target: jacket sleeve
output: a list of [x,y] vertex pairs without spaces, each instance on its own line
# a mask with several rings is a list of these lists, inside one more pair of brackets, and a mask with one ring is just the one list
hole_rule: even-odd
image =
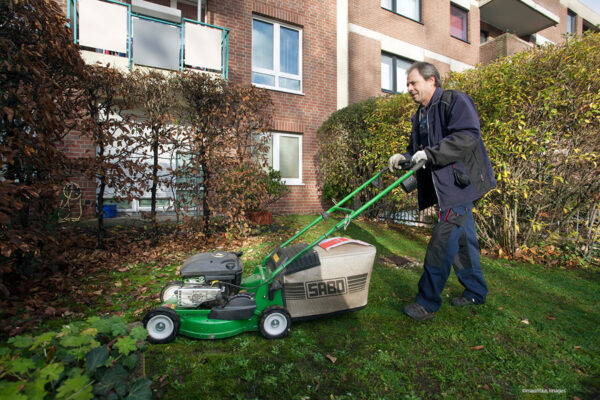
[[467,154],[477,145],[480,139],[480,128],[478,115],[472,99],[468,96],[462,93],[456,93],[450,106],[449,119],[447,122],[447,135],[437,144],[425,149],[428,158],[434,166],[444,166],[464,159]]

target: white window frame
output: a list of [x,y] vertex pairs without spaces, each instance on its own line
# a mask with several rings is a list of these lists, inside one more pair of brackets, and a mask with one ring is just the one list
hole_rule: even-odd
[[[381,87],[381,91],[385,93],[396,94],[403,93],[407,93],[406,82],[399,82],[398,77],[397,71],[398,67],[398,62],[403,61],[410,65],[415,61],[409,59],[405,57],[399,56],[395,54],[383,51],[381,53],[381,58],[385,57],[384,56],[392,58],[392,81],[391,83],[393,87],[392,90]],[[383,68],[381,68],[381,73],[383,76]],[[383,64],[383,62],[380,63]]]
[[573,35],[577,33],[577,22],[576,24],[577,18],[576,20],[577,14],[573,11],[567,8],[567,25],[566,34],[568,34]]
[[272,138],[272,169],[279,171],[280,169],[280,137],[289,137],[298,138],[299,142],[299,155],[298,153],[299,161],[299,178],[282,178],[282,182],[287,185],[303,185],[302,179],[303,173],[302,168],[303,160],[302,156],[303,152],[302,150],[303,146],[301,134],[297,134],[278,132],[271,132]]
[[[256,20],[273,25],[273,58],[274,70],[256,67],[252,64],[252,72],[270,75],[274,76],[275,85],[273,86],[262,84],[252,83],[254,86],[269,89],[291,93],[299,94],[303,94],[303,67],[302,59],[303,37],[303,29],[299,27],[274,21],[261,17],[253,16],[252,21]],[[280,71],[280,28],[282,27],[297,31],[299,34],[298,53],[298,67],[299,74],[297,75],[286,73]],[[299,81],[300,90],[297,91],[285,88],[279,86],[279,77],[297,80]]]
[[418,0],[419,15],[417,19],[412,18],[412,17],[402,13],[397,9],[399,8],[397,5],[398,1],[403,1],[401,0],[390,0],[391,2],[391,7],[389,8],[385,6],[383,1],[381,1],[381,7],[386,10],[390,11],[396,14],[416,22],[422,23],[422,21],[423,15],[422,17],[423,9],[422,11],[423,4],[423,0]]
[[[456,36],[451,33],[450,32],[450,36],[456,39],[460,40],[464,42],[469,43],[469,10],[467,10],[460,6],[453,3],[451,3],[450,6],[450,18],[452,18],[452,9],[455,9],[463,13],[465,17],[464,22],[465,20],[464,33],[465,37],[464,38],[457,36]],[[452,27],[450,22],[450,31],[452,31]]]

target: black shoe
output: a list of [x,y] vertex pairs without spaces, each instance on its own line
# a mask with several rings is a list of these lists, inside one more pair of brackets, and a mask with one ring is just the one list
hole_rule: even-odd
[[473,305],[478,305],[486,303],[484,302],[479,302],[474,299],[469,299],[465,297],[461,296],[460,297],[456,297],[451,299],[451,305],[459,307]]
[[435,312],[429,312],[425,310],[423,306],[415,302],[415,303],[405,306],[402,310],[405,314],[414,319],[418,321],[422,321],[429,320],[434,318]]

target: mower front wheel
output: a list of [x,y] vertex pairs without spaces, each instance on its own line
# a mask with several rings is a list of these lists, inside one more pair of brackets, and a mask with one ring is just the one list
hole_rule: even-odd
[[168,343],[174,340],[177,335],[180,325],[180,319],[178,314],[172,309],[165,307],[159,307],[148,312],[143,319],[143,326],[148,330],[148,342],[156,344],[161,344]]
[[165,285],[161,291],[160,296],[160,301],[163,303],[170,299],[171,297],[175,296],[175,291],[182,287],[183,285],[183,281],[172,281]]
[[285,337],[289,332],[291,325],[291,318],[288,312],[283,308],[279,306],[270,306],[261,313],[259,324],[260,333],[267,339],[279,339]]

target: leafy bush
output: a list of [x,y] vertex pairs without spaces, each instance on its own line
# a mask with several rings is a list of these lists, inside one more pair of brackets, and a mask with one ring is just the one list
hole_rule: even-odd
[[600,68],[600,34],[590,34],[580,38],[569,37],[562,45],[544,46],[533,51],[522,52],[494,63],[459,74],[452,74],[446,86],[465,91],[472,96],[479,109],[482,133],[489,151],[498,182],[498,188],[480,204],[478,218],[482,238],[489,246],[498,243],[510,253],[522,246],[533,246],[545,241],[570,241],[584,254],[588,254],[594,241],[598,241],[598,223],[594,219],[600,198],[600,132],[600,83],[596,73]]
[[189,191],[192,203],[201,205],[203,216],[203,230],[208,233],[211,216],[217,216],[226,227],[241,233],[249,233],[249,225],[245,210],[261,205],[255,202],[269,199],[268,182],[263,179],[254,179],[262,174],[267,161],[268,137],[262,133],[270,131],[272,115],[272,104],[269,94],[263,89],[244,86],[198,73],[185,73],[178,76],[176,87],[181,100],[176,113],[178,122],[188,125],[180,131],[179,150],[189,155],[189,168],[201,175],[201,179],[191,179],[186,181],[183,189]]
[[[545,46],[460,73],[450,75],[444,87],[462,90],[473,97],[479,111],[482,135],[488,149],[498,181],[498,188],[477,204],[476,212],[481,239],[489,248],[499,245],[511,254],[522,248],[540,245],[548,241],[568,243],[581,254],[587,255],[600,240],[600,83],[595,73],[600,69],[600,34],[595,33],[579,38],[569,38],[561,45]],[[409,119],[415,109],[407,94],[368,100],[337,111],[319,129],[318,136],[322,169],[323,193],[326,198],[340,198],[371,176],[394,153],[404,151],[410,130]],[[392,207],[402,207],[401,199],[391,197]],[[367,191],[362,201],[373,194]]]
[[[416,110],[409,95],[398,95],[370,99],[351,105],[332,114],[319,128],[317,136],[319,143],[320,173],[323,186],[323,195],[325,200],[333,199],[339,200],[347,195],[386,166],[390,156],[395,153],[405,153],[411,127],[408,117]],[[377,207],[367,212],[380,213],[383,208],[385,214],[392,214],[399,208],[403,208],[414,203],[414,196],[408,197],[397,192],[383,199]],[[374,187],[366,187],[353,206],[356,207],[368,201],[379,190]],[[386,173],[383,177],[383,184],[389,185],[398,177]]]
[[0,157],[2,164],[0,171],[0,290],[3,275],[14,270],[21,272],[33,265],[36,258],[43,253],[51,258],[57,253],[58,246],[53,234],[57,221],[56,206],[58,202],[60,187],[68,176],[71,165],[62,150],[62,140],[70,130],[75,129],[78,121],[80,79],[86,75],[83,62],[66,26],[67,21],[61,14],[57,3],[42,0],[20,1],[11,0],[0,2],[0,51],[2,58],[0,65]]
[[63,326],[60,332],[46,332],[34,337],[28,336],[16,336],[9,339],[6,346],[0,348],[0,393],[10,399],[44,399],[48,398],[67,399],[116,399],[120,398],[137,399],[149,399],[153,396],[150,389],[151,381],[144,378],[136,378],[136,368],[140,360],[139,356],[145,348],[146,330],[140,326],[130,329],[117,315],[109,318],[92,317],[84,321],[76,322]]

